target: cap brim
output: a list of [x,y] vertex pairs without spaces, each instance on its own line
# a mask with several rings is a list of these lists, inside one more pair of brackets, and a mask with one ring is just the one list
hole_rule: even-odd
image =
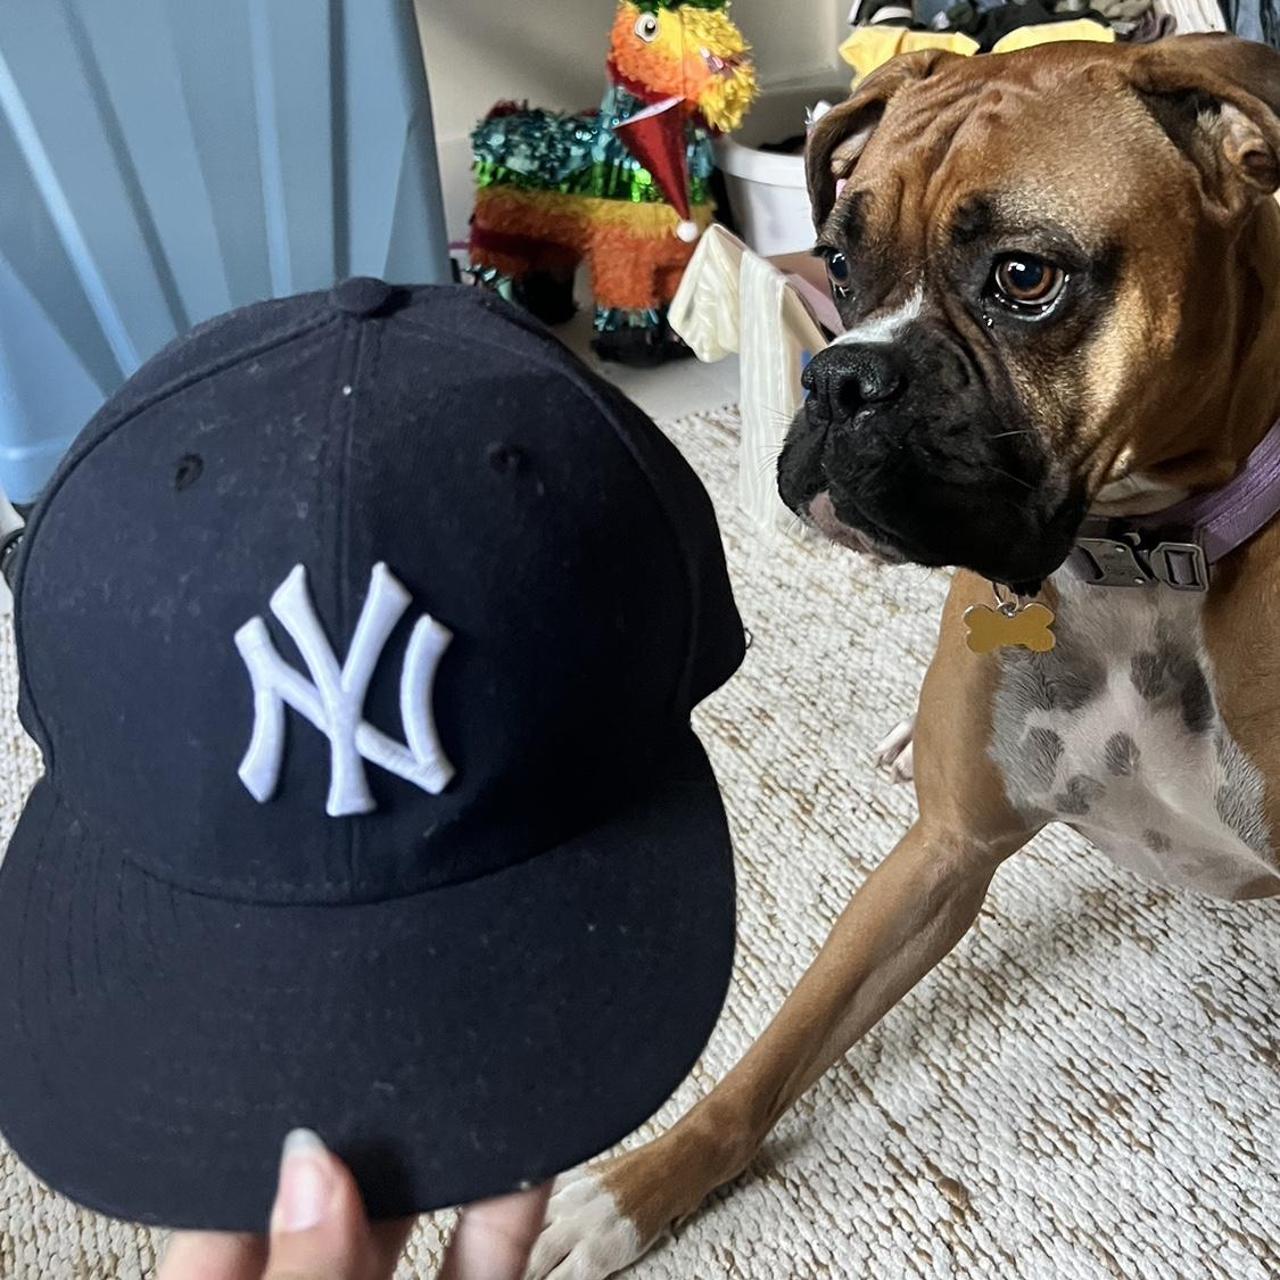
[[166,1226],[261,1231],[272,1203],[281,1139],[293,1126],[312,1126],[353,1167],[372,1216],[400,1216],[468,1201],[543,1179],[613,1145],[657,1110],[695,1062],[719,1015],[733,960],[734,871],[723,809],[710,764],[690,732],[664,782],[607,824],[501,873],[404,898],[353,906],[255,905],[174,890],[100,845],[44,780],[32,794],[0,871],[0,1127],[19,1156],[53,1187],[86,1206],[120,1217]]

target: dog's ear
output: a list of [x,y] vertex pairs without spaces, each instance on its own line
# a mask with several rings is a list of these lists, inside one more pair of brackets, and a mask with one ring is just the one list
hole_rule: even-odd
[[850,177],[858,158],[879,122],[890,99],[907,84],[927,78],[941,62],[958,56],[942,50],[926,50],[894,58],[863,80],[850,97],[827,112],[812,127],[805,148],[806,179],[815,227],[821,228],[834,204],[839,183]]
[[1218,217],[1230,221],[1253,207],[1258,199],[1280,190],[1280,54],[1268,46],[1223,35],[1204,34],[1180,37],[1145,46],[1136,51],[1130,74],[1136,90],[1173,141],[1200,168],[1205,199]]

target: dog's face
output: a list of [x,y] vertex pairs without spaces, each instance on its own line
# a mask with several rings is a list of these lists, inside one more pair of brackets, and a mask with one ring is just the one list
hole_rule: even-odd
[[1280,57],[1260,46],[1199,36],[1136,49],[1060,43],[1009,55],[963,58],[930,52],[891,62],[815,126],[806,156],[818,241],[847,333],[813,358],[803,374],[807,397],[788,434],[777,472],[783,501],[835,540],[889,559],[967,567],[1009,586],[1035,585],[1062,563],[1087,508],[1112,493],[1165,492],[1191,475],[1207,411],[1229,392],[1232,350],[1224,339],[1273,286],[1250,277],[1237,249],[1280,179],[1280,122],[1258,94],[1280,100]]

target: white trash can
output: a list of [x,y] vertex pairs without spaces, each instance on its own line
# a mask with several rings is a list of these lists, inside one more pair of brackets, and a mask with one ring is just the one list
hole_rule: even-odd
[[[836,80],[834,73],[831,79],[766,89],[755,103],[739,131],[716,140],[717,161],[725,177],[730,203],[744,240],[756,254],[765,257],[807,249],[813,245],[814,236],[806,190],[803,161],[800,149],[806,126],[806,112],[822,99],[834,104],[848,96],[848,82]],[[796,147],[790,154],[761,150],[762,145],[781,143],[794,138]]]

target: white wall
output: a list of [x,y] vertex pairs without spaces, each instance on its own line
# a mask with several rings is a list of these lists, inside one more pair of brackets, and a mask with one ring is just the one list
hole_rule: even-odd
[[[475,122],[497,101],[506,97],[548,107],[585,109],[597,105],[604,85],[607,44],[614,11],[612,0],[415,0],[428,70],[451,238],[464,239],[471,206],[468,135]],[[811,76],[837,64],[836,47],[844,29],[847,0],[733,0],[732,16],[754,47],[759,74],[766,85]]]

